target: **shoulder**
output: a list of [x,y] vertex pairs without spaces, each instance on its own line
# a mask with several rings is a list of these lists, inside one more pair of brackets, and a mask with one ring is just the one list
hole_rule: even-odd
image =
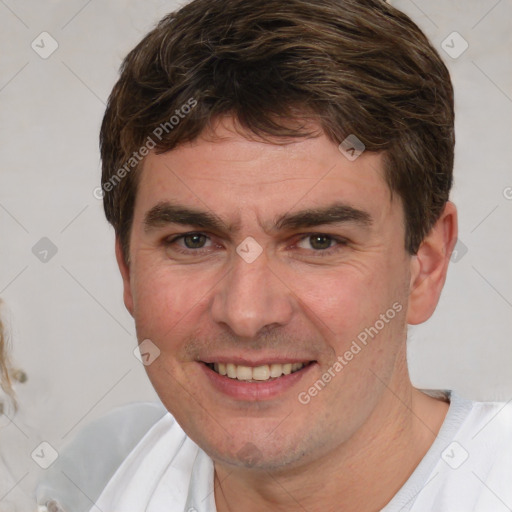
[[476,464],[483,468],[488,468],[506,462],[512,471],[512,401],[507,402],[489,401],[476,401],[463,398],[456,394],[452,394],[450,412],[450,422],[455,427],[446,439],[455,443],[452,447],[455,451],[459,450],[461,457],[468,460],[470,467]]
[[62,510],[77,512],[87,511],[121,464],[146,434],[167,415],[172,423],[172,417],[160,403],[142,402],[118,407],[84,427],[59,453],[56,461],[47,472],[37,487],[37,502],[40,507],[40,511],[44,512],[48,503],[55,502],[54,510],[58,502]]
[[471,411],[463,425],[459,434],[461,444],[467,445],[468,458],[472,457],[483,473],[489,477],[494,474],[494,478],[502,472],[510,479],[512,474],[512,401],[507,402],[473,402]]
[[438,512],[470,511],[479,512],[510,510],[503,507],[503,503],[512,503],[512,487],[510,483],[512,476],[512,403],[469,400],[451,391],[450,396],[450,407],[444,422],[431,448],[406,486],[401,491],[400,500],[394,502],[386,511],[403,510],[404,503],[410,503],[408,510],[412,512],[424,512],[434,510]]
[[471,444],[488,443],[498,443],[508,441],[507,446],[512,446],[512,401],[507,402],[489,401],[470,401],[462,399],[458,397],[458,401],[463,402],[465,401],[470,403],[471,407],[469,412],[461,426],[459,436],[466,438]]
[[468,400],[452,393],[451,418],[452,430],[448,429],[440,433],[437,456],[438,462],[431,474],[425,487],[420,494],[412,510],[419,511],[436,509],[440,511],[465,510],[472,510],[476,512],[497,511],[503,510],[503,503],[512,503],[512,487],[510,483],[512,476],[512,402],[488,402]]

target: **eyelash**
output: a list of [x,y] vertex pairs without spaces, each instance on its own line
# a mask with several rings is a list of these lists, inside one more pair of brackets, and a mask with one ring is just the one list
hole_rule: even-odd
[[[335,252],[336,252],[348,244],[346,239],[324,233],[315,232],[303,234],[295,244],[296,245],[306,239],[316,236],[326,237],[330,239],[331,241],[336,243],[335,245],[323,250],[316,250],[312,249],[308,251],[315,253],[315,257],[322,257],[330,255]],[[196,254],[200,255],[207,252],[210,248],[189,249],[182,248],[175,243],[188,236],[199,235],[204,236],[213,243],[212,239],[206,234],[202,232],[188,232],[176,236],[170,239],[164,240],[164,245],[168,247],[176,244],[175,250],[180,253],[185,255]],[[309,249],[302,249],[307,251]]]

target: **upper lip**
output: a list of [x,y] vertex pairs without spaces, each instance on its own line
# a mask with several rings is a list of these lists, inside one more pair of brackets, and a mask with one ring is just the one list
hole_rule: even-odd
[[225,364],[232,363],[236,365],[254,367],[273,364],[300,363],[306,364],[315,360],[311,358],[304,357],[300,357],[270,356],[254,358],[249,358],[241,356],[224,356],[221,355],[217,356],[209,356],[208,358],[200,359],[201,362],[209,364],[214,363],[223,363]]

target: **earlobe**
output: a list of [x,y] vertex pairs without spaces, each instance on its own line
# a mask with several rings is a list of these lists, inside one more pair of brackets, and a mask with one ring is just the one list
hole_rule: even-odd
[[130,276],[130,271],[129,266],[126,262],[124,258],[121,244],[120,239],[116,236],[115,246],[115,250],[116,258],[123,282],[123,297],[125,306],[131,315],[133,316],[133,299],[131,287]]
[[408,324],[418,324],[426,321],[433,313],[437,305],[446,277],[451,255],[456,243],[458,230],[457,225],[457,212],[454,204],[448,200],[440,217],[422,243],[416,255],[411,258],[411,277],[409,301],[407,320]]

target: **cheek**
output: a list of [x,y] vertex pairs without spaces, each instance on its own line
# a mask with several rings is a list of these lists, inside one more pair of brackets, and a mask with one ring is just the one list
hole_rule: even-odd
[[[336,268],[329,275],[303,276],[297,285],[297,296],[302,297],[304,304],[302,310],[309,318],[312,323],[323,335],[326,346],[323,372],[330,369],[339,356],[343,357],[343,370],[339,373],[333,368],[336,377],[334,384],[324,398],[330,393],[337,394],[343,388],[347,388],[344,393],[362,393],[362,396],[346,396],[348,402],[363,399],[365,393],[371,392],[372,375],[369,369],[378,375],[387,375],[392,365],[406,332],[406,326],[404,314],[406,299],[402,282],[406,277],[399,262],[382,261]],[[321,407],[321,400],[316,406]],[[368,377],[362,379],[362,374]],[[359,383],[354,388],[353,383]]]
[[133,279],[134,299],[134,316],[139,336],[158,339],[165,338],[174,338],[178,331],[182,331],[186,325],[190,325],[208,298],[208,292],[212,287],[214,282],[213,277],[207,273],[201,272],[192,273],[188,270],[174,268],[169,265],[156,264],[152,265],[140,260]]
[[293,288],[295,294],[303,303],[303,311],[310,316],[315,325],[323,324],[330,337],[339,336],[343,339],[355,335],[360,329],[373,322],[397,300],[401,298],[399,293],[400,287],[396,285],[398,277],[389,263],[385,262],[373,262],[366,265],[362,264],[341,266],[328,272],[302,273],[299,279],[289,280],[296,283]]

